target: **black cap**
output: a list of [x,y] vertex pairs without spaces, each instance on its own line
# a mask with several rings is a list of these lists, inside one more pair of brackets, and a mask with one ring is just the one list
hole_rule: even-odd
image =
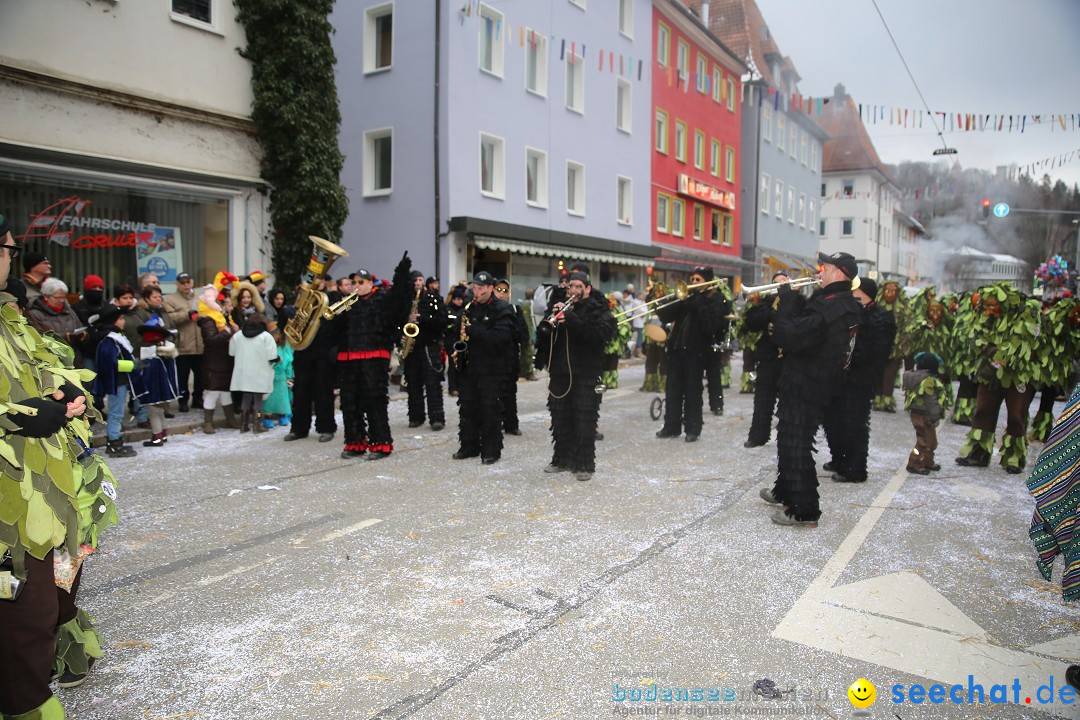
[[369,281],[373,281],[373,276],[368,270],[361,268],[353,273],[353,275],[365,280]]
[[485,271],[480,271],[474,275],[473,284],[478,285],[494,286],[495,282],[495,278],[489,273]]
[[695,267],[691,273],[691,275],[696,274],[700,275],[707,282],[714,279],[714,272],[711,267],[702,265]]
[[873,280],[868,278],[864,279],[860,278],[859,290],[864,293],[872,300],[876,300],[878,290],[876,282]]
[[28,272],[35,266],[43,262],[47,261],[47,256],[39,252],[28,252],[23,255],[23,264],[24,272]]
[[158,334],[164,337],[169,337],[175,334],[177,332],[158,324],[145,324],[139,326],[136,331],[141,335],[154,334]]
[[426,279],[425,284],[426,285],[431,285],[432,283],[439,282],[438,278],[434,276],[431,276]]
[[776,282],[777,277],[783,277],[790,278],[790,275],[788,271],[784,269],[774,272],[771,279],[774,282]]
[[116,321],[123,313],[122,309],[117,306],[112,304],[105,305],[100,313],[95,316],[90,316],[90,321],[92,325],[103,327],[114,325]]
[[590,280],[589,276],[586,272],[578,271],[572,271],[568,277],[568,281],[573,281],[575,280],[583,282],[586,285],[590,285]]
[[505,278],[498,278],[495,283],[496,286],[501,285],[506,285],[508,289],[511,286],[509,280]]
[[838,268],[849,280],[857,276],[858,272],[857,264],[853,255],[843,252],[836,252],[829,255],[819,252],[818,255],[818,261],[822,264],[831,264]]
[[457,285],[452,288],[450,295],[451,299],[452,298],[458,297],[463,299],[467,297],[467,290],[466,286],[462,285]]
[[178,282],[184,280],[193,280],[192,276],[186,272],[182,272],[178,274],[176,279]]

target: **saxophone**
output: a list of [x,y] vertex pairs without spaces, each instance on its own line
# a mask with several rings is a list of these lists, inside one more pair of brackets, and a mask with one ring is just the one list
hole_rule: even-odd
[[[419,333],[419,328],[417,324],[413,322],[407,322],[403,327],[403,333],[405,337],[402,343],[402,348],[400,354],[400,359],[403,360],[412,352],[416,338]],[[422,290],[417,290],[410,311],[410,317],[418,312],[418,307]]]
[[467,359],[468,345],[467,339],[468,335],[467,331],[470,324],[467,313],[472,304],[471,302],[462,307],[459,338],[453,345],[453,351],[451,357],[457,370],[463,370],[466,364]]

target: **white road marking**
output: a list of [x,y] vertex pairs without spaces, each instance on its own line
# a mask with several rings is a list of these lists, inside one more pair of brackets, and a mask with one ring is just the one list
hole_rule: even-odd
[[381,523],[382,519],[370,518],[343,529],[329,533],[318,540],[319,543],[326,543],[352,534],[368,527]]
[[206,577],[198,581],[198,584],[201,588],[229,578],[239,574],[245,573],[252,570],[272,562],[275,558],[269,558],[248,566],[238,567],[220,575]]

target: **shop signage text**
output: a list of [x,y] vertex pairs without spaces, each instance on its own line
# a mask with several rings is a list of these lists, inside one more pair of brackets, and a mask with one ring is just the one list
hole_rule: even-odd
[[685,174],[678,174],[678,188],[680,194],[688,195],[711,204],[719,206],[729,210],[735,211],[735,194],[707,184],[694,179]]
[[[157,226],[153,223],[83,216],[83,212],[92,203],[77,197],[69,197],[60,200],[32,216],[26,232],[20,237],[21,241],[38,238],[76,249],[102,249],[118,247],[135,247],[154,241]],[[79,234],[83,229],[105,231],[91,234]]]

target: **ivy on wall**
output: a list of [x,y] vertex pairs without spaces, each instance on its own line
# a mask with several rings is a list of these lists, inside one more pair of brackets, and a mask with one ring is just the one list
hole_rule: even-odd
[[330,40],[333,29],[328,18],[335,0],[234,0],[238,20],[246,30],[247,47],[239,52],[252,63],[253,108],[252,116],[263,152],[260,175],[271,185],[272,250],[274,272],[281,285],[290,286],[298,281],[312,250],[307,235],[317,235],[338,243],[348,211],[348,200],[339,180],[344,158],[338,144],[340,113],[334,75],[336,60]]

